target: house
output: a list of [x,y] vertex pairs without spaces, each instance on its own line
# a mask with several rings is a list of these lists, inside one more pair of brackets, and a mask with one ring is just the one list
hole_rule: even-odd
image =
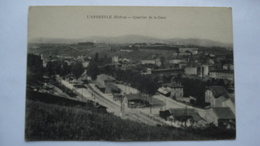
[[204,76],[202,77],[207,76],[209,75],[209,66],[204,64],[205,65],[201,65],[200,68],[201,72],[201,76]]
[[234,128],[235,126],[235,116],[229,107],[215,107],[207,110],[205,115],[206,115],[205,119],[206,119],[208,123],[212,123],[216,126],[226,128]]
[[145,107],[148,105],[149,105],[149,103],[146,99],[145,97],[144,97],[140,94],[128,94],[126,95],[125,95],[127,99],[127,104],[129,108]]
[[185,69],[185,74],[190,75],[197,75],[198,73],[197,72],[198,68],[196,67],[192,67],[190,66],[188,67],[189,66],[185,67],[184,71]]
[[119,61],[119,57],[118,56],[114,56],[113,55],[112,60],[113,65],[114,63],[118,63]]
[[104,74],[99,74],[101,75],[98,75],[96,80],[95,83],[96,87],[104,93],[106,94],[110,94],[114,91],[118,91],[119,89],[118,87],[113,84],[114,83],[116,82],[116,79],[108,75]]
[[159,114],[160,117],[165,119],[169,121],[171,121],[181,126],[188,126],[186,127],[195,126],[203,126],[207,123],[206,120],[201,117],[198,113],[198,112],[193,109],[181,108],[171,108],[168,110],[164,111],[160,111]]
[[141,64],[153,64],[158,66],[162,66],[160,65],[162,64],[159,58],[154,58],[156,59],[151,59],[141,60]]
[[180,98],[183,97],[183,86],[181,84],[175,83],[163,83],[161,89],[166,92],[163,93],[169,94],[170,97],[174,99]]
[[223,70],[234,70],[234,65],[232,64],[224,64],[223,66]]
[[210,107],[223,107],[223,102],[224,102],[230,98],[230,96],[227,90],[222,86],[210,86],[210,88],[209,86],[205,92],[205,102],[210,103]]
[[86,68],[88,67],[89,63],[89,61],[83,61],[82,64],[83,67]]
[[175,64],[186,63],[187,62],[186,59],[173,59],[169,60],[170,65],[171,64]]

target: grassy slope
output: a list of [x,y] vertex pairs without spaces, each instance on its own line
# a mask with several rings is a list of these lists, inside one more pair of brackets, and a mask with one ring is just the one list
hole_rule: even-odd
[[112,115],[90,111],[78,106],[70,107],[72,106],[64,106],[53,104],[48,104],[38,101],[33,101],[27,98],[25,139],[28,140],[120,140],[127,141],[136,140],[140,141],[153,140],[192,140],[207,139],[181,130],[165,127],[154,127],[139,123],[127,120],[123,120],[119,118]]

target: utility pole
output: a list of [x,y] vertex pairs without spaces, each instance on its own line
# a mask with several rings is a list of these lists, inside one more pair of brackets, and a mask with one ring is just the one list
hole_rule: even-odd
[[165,99],[165,111],[167,108],[167,106],[166,103],[167,105],[166,101],[166,97]]
[[151,103],[150,110],[150,114],[152,114],[152,108],[153,100],[151,96]]

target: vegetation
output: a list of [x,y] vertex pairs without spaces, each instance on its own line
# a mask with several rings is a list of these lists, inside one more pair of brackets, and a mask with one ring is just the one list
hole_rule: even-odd
[[27,57],[27,81],[28,83],[26,84],[33,84],[37,81],[42,81],[43,79],[43,74],[44,70],[43,66],[43,62],[40,56],[38,55],[33,54],[29,53]]
[[117,80],[122,81],[137,89],[143,93],[149,95],[154,95],[157,91],[158,87],[159,89],[159,84],[153,80],[152,76],[150,75],[141,75],[138,71],[132,70],[123,70],[117,69],[110,67],[110,68],[108,67],[103,70],[99,71],[103,73],[109,74],[116,78]]
[[150,126],[140,123],[135,122],[128,120],[123,120],[118,117],[108,114],[100,113],[87,110],[83,107],[75,106],[64,106],[52,104],[48,104],[37,101],[27,100],[26,117],[26,121],[25,138],[30,141],[37,140],[112,140],[110,141],[119,140],[140,140],[144,141],[149,140],[189,140],[208,139],[208,138],[197,136],[194,134],[185,132],[185,131],[178,129],[166,127],[156,127]]

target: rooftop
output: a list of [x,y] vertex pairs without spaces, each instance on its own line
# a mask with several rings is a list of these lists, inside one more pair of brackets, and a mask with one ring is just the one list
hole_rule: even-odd
[[184,87],[180,84],[176,83],[165,83],[161,85],[165,87],[178,88],[182,88]]
[[194,109],[176,108],[176,109],[170,108],[169,110],[172,115],[177,117],[182,116],[191,116],[194,121],[196,121],[205,120],[201,117],[200,116]]
[[208,91],[209,89],[213,94],[215,98],[217,98],[221,96],[223,96],[227,98],[230,98],[230,96],[227,90],[222,86],[212,86],[208,87]]
[[127,94],[126,96],[128,100],[144,100],[140,94]]
[[116,79],[108,75],[104,74],[101,74],[96,77],[99,79],[105,81],[115,81]]
[[212,108],[213,112],[216,114],[219,119],[235,119],[235,116],[229,107],[214,107],[216,108]]

